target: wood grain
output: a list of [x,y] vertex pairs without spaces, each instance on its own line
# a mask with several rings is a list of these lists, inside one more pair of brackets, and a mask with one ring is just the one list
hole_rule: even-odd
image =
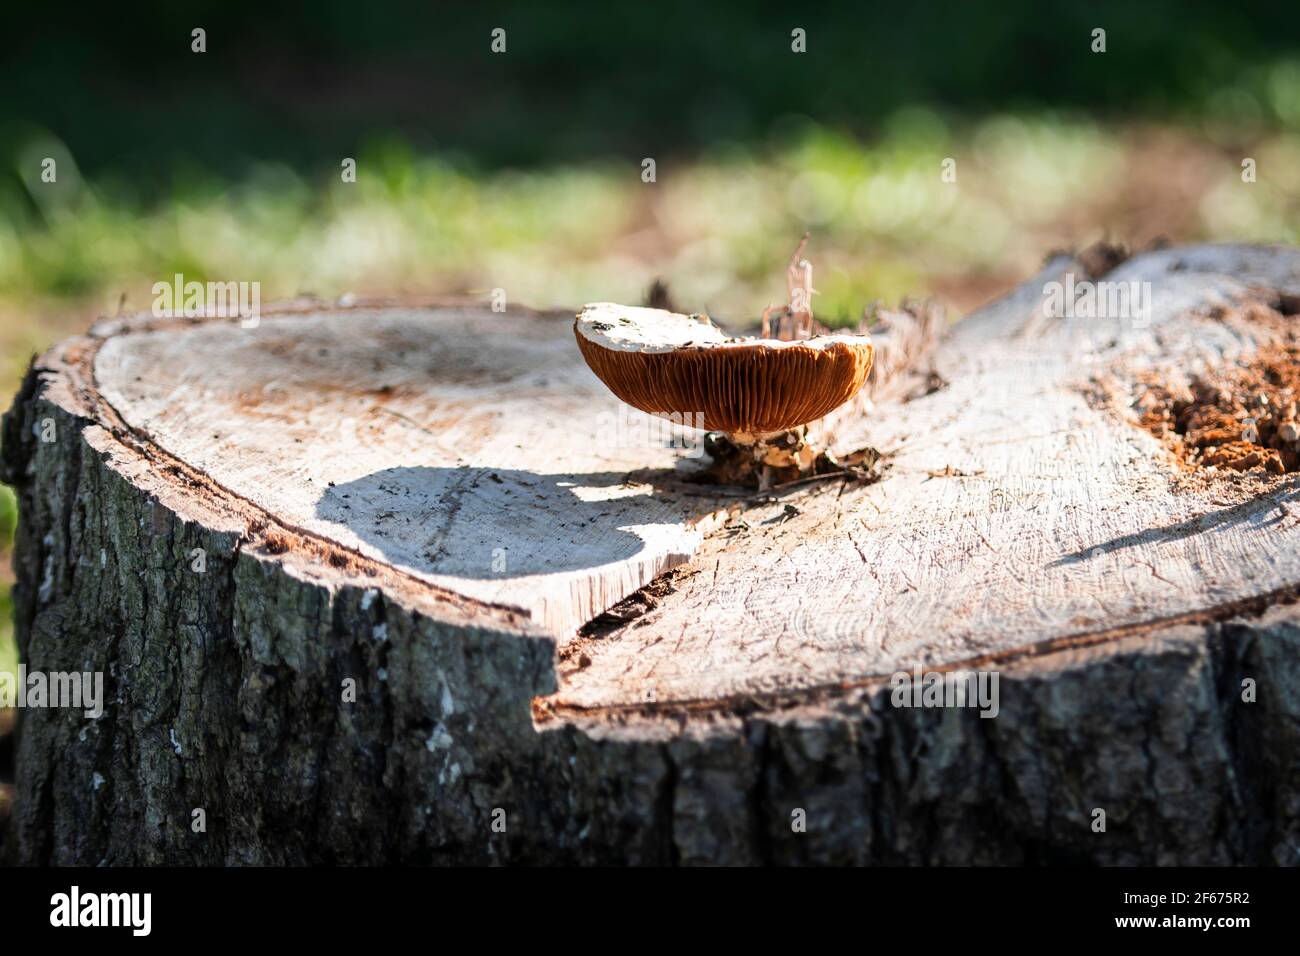
[[273,316],[253,329],[217,322],[109,337],[98,351],[94,377],[100,392],[128,426],[228,490],[287,523],[473,599],[516,607],[556,635],[570,635],[580,624],[686,559],[702,541],[700,522],[722,505],[704,496],[671,490],[676,453],[651,428],[658,420],[620,406],[578,359],[568,321],[529,314],[496,314],[486,310],[395,310]]
[[864,489],[823,482],[747,508],[742,525],[703,541],[732,498],[685,493],[674,471],[682,453],[618,432],[619,407],[582,364],[565,320],[467,310],[319,313],[267,319],[257,330],[222,322],[112,336],[99,348],[94,377],[100,393],[132,429],[278,519],[475,600],[517,607],[566,642],[583,623],[665,572],[684,564],[673,590],[633,626],[582,644],[590,665],[568,672],[557,704],[584,708],[791,691],[1055,644],[1231,605],[1300,585],[1300,524],[1281,517],[1296,494],[1295,480],[1226,475],[1197,487],[1177,486],[1178,469],[1155,439],[1136,427],[1124,401],[1140,371],[1176,376],[1235,357],[1281,334],[1277,326],[1210,317],[1209,309],[1300,288],[1294,252],[1205,247],[1153,253],[1123,264],[1103,281],[1150,283],[1155,292],[1149,321],[1120,317],[1050,319],[1043,316],[1043,283],[1087,275],[1068,259],[1055,261],[1017,293],[962,322],[931,359],[948,386],[912,400],[883,396],[835,417],[834,443],[841,451],[867,444],[892,453],[884,481]]
[[[1014,294],[961,321],[933,358],[948,387],[912,401],[883,402],[836,435],[842,448],[864,443],[893,452],[884,481],[865,488],[823,485],[750,509],[744,517],[752,529],[716,540],[676,573],[674,588],[634,625],[585,642],[580,652],[591,664],[567,670],[556,704],[582,708],[629,706],[638,701],[698,701],[837,685],[891,672],[1032,651],[1229,608],[1300,587],[1300,490],[1296,477],[1222,474],[1191,487],[1165,449],[1137,424],[1127,402],[1137,373],[1153,371],[1176,378],[1240,356],[1283,335],[1296,319],[1256,325],[1234,318],[1233,305],[1300,291],[1300,256],[1292,249],[1211,247],[1153,252],[1123,264],[1103,279],[1114,282],[1150,282],[1154,293],[1150,321],[1125,318],[1047,319],[1042,313],[1044,283],[1087,274],[1069,259],[1055,260]],[[1220,319],[1207,314],[1215,305],[1229,308]]]

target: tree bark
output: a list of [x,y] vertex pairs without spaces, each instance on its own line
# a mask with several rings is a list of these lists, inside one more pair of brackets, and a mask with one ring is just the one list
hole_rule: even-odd
[[[869,443],[887,454],[884,478],[867,486],[821,480],[759,497],[690,484],[674,449],[609,439],[610,408],[579,358],[565,317],[457,309],[297,307],[248,331],[221,320],[108,322],[38,359],[3,424],[2,477],[19,491],[15,633],[29,670],[104,672],[108,705],[95,721],[66,708],[20,710],[8,857],[27,864],[515,863],[1277,863],[1300,863],[1300,540],[1295,476],[1193,469],[1139,423],[1131,404],[1152,375],[1171,381],[1294,341],[1300,254],[1287,248],[1200,247],[1147,253],[1103,278],[1152,283],[1152,315],[1078,321],[1043,316],[1044,286],[1084,267],[1060,257],[1017,291],[963,321],[935,348],[904,347],[910,387],[876,387],[826,431],[840,453]],[[999,709],[896,706],[896,674],[996,672]]]

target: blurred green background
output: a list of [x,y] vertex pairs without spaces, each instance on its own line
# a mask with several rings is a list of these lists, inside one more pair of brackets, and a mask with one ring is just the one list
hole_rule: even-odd
[[[934,293],[960,314],[1024,278],[1050,250],[1108,238],[1140,246],[1157,238],[1297,241],[1300,203],[1300,22],[1295,5],[1162,2],[895,4],[849,10],[777,3],[371,4],[320,0],[309,4],[141,3],[91,9],[9,4],[0,69],[0,385],[7,401],[31,355],[102,314],[150,307],[150,285],[180,272],[188,279],[260,281],[264,299],[295,295],[473,293],[504,287],[512,302],[567,307],[594,300],[638,301],[653,277],[667,278],[678,305],[741,324],[784,297],[783,264],[799,235],[810,229],[819,318],[848,323],[872,300]],[[0,669],[13,667],[7,550],[15,518],[12,494],[0,488]],[[206,29],[207,53],[191,53],[192,28]],[[1242,158],[1257,160],[1257,182],[1241,182]],[[356,158],[357,182],[340,181],[343,158]],[[506,53],[491,53],[490,32],[506,29]],[[806,30],[807,53],[791,53],[793,28]],[[56,160],[57,182],[41,182],[43,159]],[[657,182],[642,182],[642,159],[656,160]],[[957,182],[941,181],[941,162],[956,160]],[[1096,27],[1106,29],[1106,53],[1091,52]]]

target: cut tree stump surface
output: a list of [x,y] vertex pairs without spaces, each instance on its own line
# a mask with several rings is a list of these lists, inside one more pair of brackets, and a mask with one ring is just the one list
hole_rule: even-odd
[[[926,397],[869,409],[836,433],[840,448],[868,444],[891,453],[886,480],[867,487],[822,482],[754,506],[675,576],[673,589],[633,625],[582,644],[589,665],[568,672],[556,704],[586,707],[706,700],[814,687],[1066,642],[1249,601],[1300,584],[1300,521],[1278,519],[1295,483],[1229,474],[1196,488],[1173,488],[1170,455],[1128,412],[1136,375],[1162,365],[1182,375],[1277,338],[1279,328],[1208,316],[1208,307],[1250,294],[1250,287],[1300,288],[1293,253],[1261,253],[1220,262],[1210,250],[1156,253],[1115,268],[1106,282],[1150,282],[1157,291],[1148,328],[1127,319],[1044,320],[1042,284],[1064,278],[1065,261],[1050,267],[1025,290],[960,324],[932,359],[948,386]],[[225,322],[109,336],[93,367],[99,392],[133,430],[220,485],[284,521],[471,599],[517,607],[566,643],[579,626],[696,553],[728,499],[673,481],[674,451],[617,431],[619,406],[580,361],[567,318],[469,310],[385,310],[270,317],[256,330]]]
[[[1075,260],[1059,256],[1018,290],[960,322],[938,345],[901,316],[882,337],[877,380],[824,428],[839,453],[870,446],[885,453],[883,477],[870,485],[827,479],[759,494],[690,483],[681,452],[619,430],[630,421],[580,360],[568,316],[450,307],[298,305],[248,330],[231,321],[110,320],[41,358],[5,422],[3,474],[20,492],[16,611],[20,651],[31,667],[106,670],[111,707],[93,726],[54,710],[23,713],[10,852],[24,862],[602,861],[609,862],[1300,862],[1300,505],[1296,475],[1193,470],[1141,426],[1132,405],[1151,378],[1173,384],[1297,336],[1300,254],[1291,248],[1206,246],[1146,252],[1096,279],[1151,284],[1150,320],[1045,317],[1044,283],[1089,277]],[[1002,672],[1001,716],[890,707],[889,674],[965,665]],[[208,839],[187,828],[195,805],[218,823]],[[1090,814],[1100,805],[1112,816],[1111,836],[1097,840]],[[501,807],[519,824],[497,840],[491,823]],[[1239,703],[1242,679],[1259,682],[1259,705]],[[812,828],[792,837],[791,808],[806,809]],[[356,681],[358,702],[338,705],[338,687]]]
[[1045,319],[1043,285],[1078,267],[1059,259],[1014,295],[960,322],[931,360],[948,386],[917,400],[880,405],[837,434],[840,445],[870,444],[890,453],[887,477],[875,486],[817,486],[750,510],[747,530],[715,541],[675,575],[673,588],[636,625],[583,644],[591,665],[566,673],[557,702],[582,707],[620,706],[642,701],[708,700],[861,681],[870,676],[1071,645],[1251,605],[1258,599],[1290,594],[1300,585],[1300,486],[1295,479],[1228,472],[1186,482],[1161,442],[1140,428],[1131,409],[1139,376],[1154,371],[1175,382],[1297,333],[1298,319],[1254,322],[1232,304],[1277,301],[1277,292],[1300,290],[1300,256],[1294,251],[1207,247],[1150,253],[1119,266],[1102,281],[1151,283],[1153,299],[1149,325],[1126,318]]
[[389,310],[298,314],[269,318],[255,329],[217,322],[110,336],[99,350],[93,371],[98,390],[127,426],[229,491],[295,527],[331,540],[418,578],[482,602],[514,606],[561,636],[687,558],[702,541],[697,522],[711,511],[702,497],[656,488],[632,473],[671,470],[672,449],[626,438],[650,420],[637,412],[620,419],[619,405],[578,359],[568,319],[479,309]]

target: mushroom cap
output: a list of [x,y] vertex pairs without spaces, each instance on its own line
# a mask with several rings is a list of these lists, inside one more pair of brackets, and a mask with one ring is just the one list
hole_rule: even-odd
[[874,348],[865,334],[830,334],[797,341],[729,337],[705,316],[680,314],[656,309],[599,303],[587,305],[577,316],[574,329],[579,348],[592,371],[621,400],[645,412],[661,416],[682,416],[683,424],[697,425],[701,414],[705,430],[762,435],[783,431],[818,419],[854,396],[867,380]]

